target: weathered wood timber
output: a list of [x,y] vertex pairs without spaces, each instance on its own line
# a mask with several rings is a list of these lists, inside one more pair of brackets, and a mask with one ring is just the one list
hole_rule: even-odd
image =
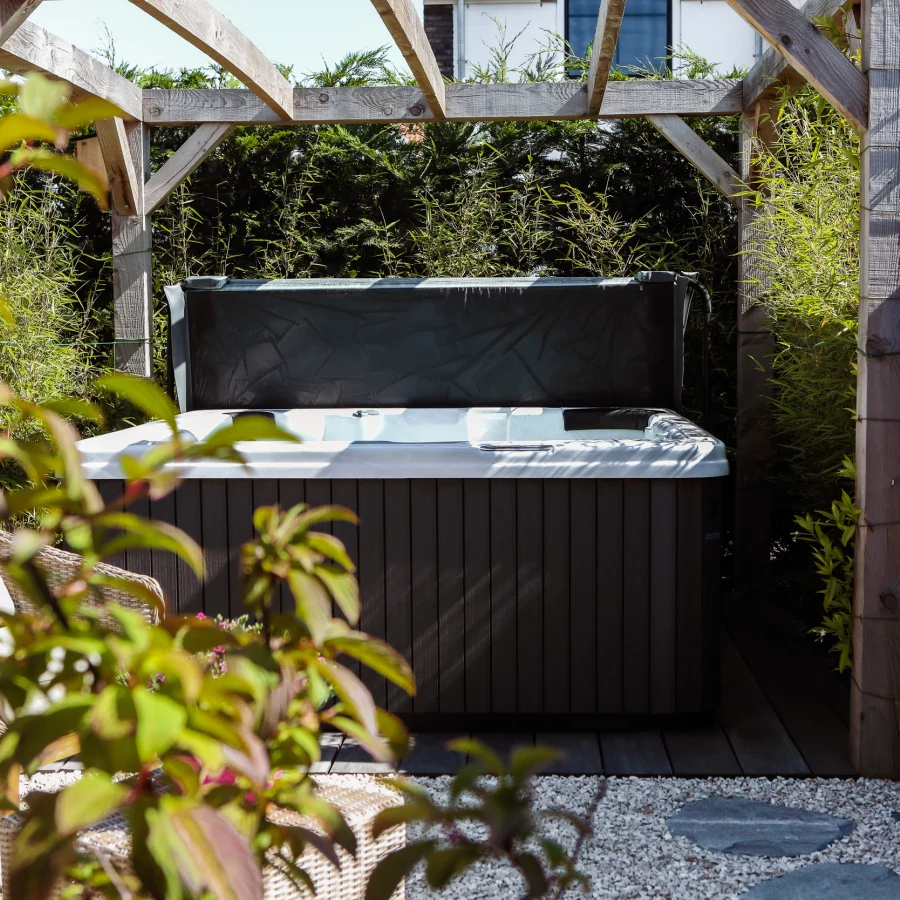
[[839,112],[859,129],[864,131],[868,122],[868,89],[865,77],[854,64],[799,11],[792,6],[788,0],[726,0],[730,6],[760,33],[770,41],[780,54],[820,92]]
[[647,118],[649,122],[674,146],[734,205],[741,209],[742,201],[739,194],[745,189],[740,177],[729,164],[716,153],[703,138],[694,131],[679,115],[654,115]]
[[588,115],[595,116],[599,114],[608,84],[625,8],[626,0],[605,0],[599,11],[592,52],[591,63],[588,78]]
[[28,21],[24,21],[0,49],[0,67],[21,75],[36,71],[68,83],[79,92],[96,96],[109,101],[119,108],[127,119],[139,119],[143,118],[141,90],[134,84],[77,47]]
[[162,206],[177,186],[202,163],[230,133],[233,125],[202,124],[198,127],[160,168],[151,177],[145,186],[145,214],[150,215]]
[[435,118],[444,118],[446,105],[444,80],[424,29],[424,24],[411,0],[372,0],[373,5],[379,14],[407,63]]
[[130,0],[137,6],[206,54],[233,74],[269,107],[278,119],[290,119],[292,112],[292,86],[276,67],[243,32],[206,0]]
[[[769,99],[787,84],[793,90],[799,89],[805,82],[805,78],[773,47],[763,54],[744,79],[744,108],[750,111],[761,99]],[[846,0],[808,0],[800,10],[802,16],[812,22],[816,20],[835,16],[846,3]]]
[[857,483],[856,502],[861,511],[856,550],[856,586],[854,604],[854,658],[851,698],[851,759],[862,776],[900,778],[900,532],[900,252],[900,116],[900,0],[871,0],[863,6],[863,64],[869,78],[871,115],[868,134],[863,136],[861,215],[860,353],[858,371]]
[[[534,120],[580,119],[588,116],[587,86],[582,83],[564,82],[530,84],[446,84],[447,119],[455,121]],[[657,81],[610,82],[599,115],[603,119],[669,114],[692,116],[736,115],[742,110],[743,93],[740,82],[728,80]],[[293,123],[304,124],[379,122],[429,122],[435,119],[421,90],[415,87],[382,86],[345,88],[295,88]],[[186,125],[207,122],[250,125],[281,121],[252,92],[240,90],[153,90],[144,91],[144,120],[155,125]]]
[[[738,338],[735,491],[735,572],[738,590],[744,589],[766,569],[770,554],[772,495],[770,471],[775,455],[771,421],[772,373],[774,342],[768,314],[758,301],[764,289],[766,273],[760,266],[753,249],[758,239],[756,210],[749,197],[744,197],[739,216],[738,296],[737,324]],[[772,101],[760,101],[756,106],[757,117],[744,115],[741,120],[740,145],[741,177],[748,185],[753,186],[753,155],[771,134]]]
[[149,377],[151,373],[152,356],[150,343],[152,332],[151,228],[150,217],[144,213],[143,188],[149,166],[149,129],[145,124],[128,122],[125,127],[138,193],[135,199],[136,209],[132,215],[121,215],[114,212],[112,216],[115,361],[118,370]]
[[42,0],[0,0],[0,47],[4,44],[12,35],[39,6]]
[[124,216],[136,216],[139,209],[140,189],[130,149],[125,124],[121,118],[116,117],[96,122],[96,130],[103,160],[110,186],[111,206],[114,213]]

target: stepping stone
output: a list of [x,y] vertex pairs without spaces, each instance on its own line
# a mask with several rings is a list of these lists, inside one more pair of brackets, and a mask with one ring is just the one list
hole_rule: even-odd
[[900,875],[886,867],[874,865],[829,863],[812,865],[782,876],[760,883],[741,896],[749,900],[849,900],[853,898],[868,900],[900,900]]
[[704,849],[742,855],[765,857],[794,857],[820,851],[836,840],[851,833],[855,826],[852,821],[817,812],[771,805],[767,803],[740,798],[713,797],[685,804],[676,814],[666,821],[671,834],[686,837]]

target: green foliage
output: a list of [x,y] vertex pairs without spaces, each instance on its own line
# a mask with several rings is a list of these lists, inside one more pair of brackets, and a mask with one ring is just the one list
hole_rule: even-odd
[[[388,855],[377,864],[367,887],[366,900],[389,900],[400,882],[415,865],[426,859],[426,878],[431,887],[440,890],[476,862],[485,858],[505,859],[518,870],[526,884],[525,897],[561,896],[565,890],[578,885],[587,892],[590,881],[576,868],[577,850],[572,857],[558,842],[541,834],[540,822],[554,819],[567,821],[580,835],[579,844],[590,831],[590,823],[566,810],[552,809],[535,813],[531,782],[532,776],[556,760],[560,754],[544,746],[514,749],[507,764],[490,748],[476,740],[462,739],[451,742],[449,748],[468,755],[471,761],[453,777],[448,804],[437,804],[421,786],[403,779],[393,782],[406,798],[405,806],[384,810],[372,824],[374,838],[399,823],[418,823],[427,827],[426,836]],[[595,808],[606,793],[606,782],[601,782],[594,803]],[[476,841],[471,835],[478,830],[487,836]]]
[[[152,626],[139,613],[111,603],[102,609],[88,602],[96,591],[111,585],[154,603],[147,589],[97,571],[97,564],[129,548],[167,550],[179,556],[201,577],[205,568],[201,550],[188,536],[170,525],[144,520],[129,509],[147,497],[160,498],[177,488],[177,463],[202,457],[243,462],[237,444],[253,439],[294,440],[265,417],[247,416],[200,442],[181,439],[171,400],[152,381],[110,374],[98,386],[170,425],[172,438],[120,463],[127,477],[123,495],[107,504],[81,470],[76,431],[61,413],[97,414],[80,402],[41,407],[0,388],[0,401],[14,421],[37,421],[42,426],[31,441],[0,440],[0,459],[13,460],[27,476],[29,486],[3,495],[3,519],[40,506],[35,528],[14,531],[6,572],[30,598],[37,614],[0,614],[10,653],[0,661],[0,697],[7,730],[0,740],[0,782],[6,785],[20,768],[32,775],[55,740],[75,735],[86,770],[82,780],[53,795],[30,794],[10,873],[13,894],[23,900],[42,899],[61,876],[101,896],[177,900],[192,895],[227,900],[263,900],[262,867],[273,864],[301,890],[312,884],[297,862],[309,845],[337,865],[336,848],[355,853],[355,838],[339,811],[318,797],[309,769],[320,759],[319,734],[326,726],[350,736],[376,760],[395,764],[408,750],[408,734],[398,719],[376,706],[371,693],[343,660],[369,668],[412,696],[416,686],[408,663],[387,644],[353,629],[360,616],[359,590],[348,555],[341,541],[317,528],[337,521],[356,522],[354,513],[339,507],[260,507],[253,516],[258,537],[242,547],[243,604],[259,628],[243,617],[226,626],[204,617],[174,616]],[[458,774],[455,802],[443,810],[412,785],[399,785],[409,802],[375,827],[381,831],[403,821],[482,822],[490,828],[486,840],[466,839],[464,852],[433,840],[384,864],[371,890],[376,897],[390,878],[402,878],[405,864],[426,858],[431,881],[443,885],[480,857],[506,857],[525,875],[531,896],[584,880],[564,848],[536,834],[531,805],[530,778],[554,753],[533,747],[513,755],[508,773],[488,749],[464,742],[456,747],[479,761]],[[117,811],[127,819],[132,833],[131,872],[117,873],[105,859],[94,859],[75,848],[77,834]],[[60,536],[81,556],[81,567],[66,584],[52,588],[34,556]],[[313,829],[267,815],[274,806],[313,822]],[[274,601],[283,587],[293,597],[294,609],[283,613]],[[456,802],[466,791],[478,801],[468,812]],[[498,777],[496,788],[478,782],[485,772]],[[543,856],[524,845],[534,835]],[[589,826],[558,812],[585,832]]]
[[65,147],[70,132],[79,130],[99,118],[121,115],[121,111],[109,102],[92,97],[75,103],[68,102],[69,88],[58,81],[52,81],[40,74],[32,73],[20,84],[0,81],[0,93],[8,97],[17,97],[16,109],[0,117],[0,201],[10,194],[14,183],[14,173],[28,167],[57,174],[76,183],[80,189],[92,194],[97,202],[105,208],[108,186],[106,175],[81,164],[72,158],[36,145],[40,143]]
[[[825,616],[821,625],[812,630],[822,640],[831,640],[831,652],[838,654],[838,669],[842,672],[852,665],[852,609],[854,590],[854,548],[860,512],[845,489],[839,501],[833,502],[828,511],[820,511],[815,515],[797,516],[795,521],[800,530],[796,536],[797,540],[812,545],[816,569],[825,586],[822,591]],[[854,477],[853,461],[847,458],[844,462],[844,475]]]
[[757,239],[753,245],[766,279],[761,283],[761,301],[771,316],[776,340],[773,417],[785,490],[793,503],[807,506],[826,505],[840,490],[842,460],[854,452],[855,369],[858,335],[859,259],[859,138],[855,130],[809,87],[779,107],[776,141],[769,152],[761,148],[756,158],[760,182]]

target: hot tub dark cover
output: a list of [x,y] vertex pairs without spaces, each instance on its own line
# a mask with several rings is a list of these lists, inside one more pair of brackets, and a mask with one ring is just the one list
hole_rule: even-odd
[[595,406],[680,407],[683,360],[683,334],[688,278],[671,273],[643,273],[634,279],[324,279],[261,281],[196,278],[166,289],[172,319],[172,349],[176,383],[181,409],[350,407]]

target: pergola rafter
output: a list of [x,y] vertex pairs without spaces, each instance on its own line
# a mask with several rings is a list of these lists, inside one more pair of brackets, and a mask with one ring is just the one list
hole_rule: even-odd
[[438,63],[424,29],[424,25],[411,0],[371,0],[405,59],[435,118],[444,118],[446,114],[445,87]]
[[17,30],[40,4],[43,0],[0,0],[0,47]]
[[589,115],[599,115],[601,110],[611,71],[627,0],[604,0],[598,15],[598,21],[592,47],[591,63],[588,76],[587,86]]
[[9,39],[0,46],[0,68],[19,74],[36,71],[69,84],[77,94],[93,95],[109,101],[120,109],[126,119],[141,120],[143,116],[141,89],[92,56],[46,30],[28,21],[23,21]]
[[786,0],[726,0],[729,6],[745,19],[752,27],[769,40],[780,55],[827,99],[846,118],[863,132],[868,126],[868,81],[855,65],[799,11]]
[[230,72],[251,90],[281,119],[290,120],[293,115],[293,88],[286,78],[258,47],[212,5],[205,0],[130,0],[137,6],[206,54]]
[[[862,775],[900,777],[900,587],[900,254],[900,0],[863,0],[862,71],[824,37],[810,20],[842,14],[847,0],[809,0],[799,12],[786,0],[726,0],[774,46],[742,81],[685,80],[609,81],[626,0],[602,0],[588,81],[505,85],[445,84],[440,77],[420,19],[409,0],[372,0],[409,64],[417,86],[293,89],[273,64],[207,0],[131,0],[233,73],[249,90],[141,90],[87,54],[26,20],[39,0],[0,0],[0,67],[21,73],[37,70],[117,105],[123,117],[98,125],[105,163],[113,178],[113,245],[117,367],[140,374],[150,375],[151,293],[150,215],[236,125],[579,119],[646,117],[739,208],[742,247],[738,377],[738,549],[747,542],[752,516],[765,519],[764,486],[773,448],[764,423],[772,339],[765,312],[758,302],[760,284],[752,251],[753,209],[741,196],[753,183],[753,148],[771,137],[770,104],[779,85],[794,88],[809,80],[863,135],[859,400],[857,504],[863,508],[857,553],[852,738],[853,761]],[[738,174],[705,143],[682,117],[741,115],[741,168]],[[199,126],[179,150],[149,178],[149,126]],[[755,554],[764,560],[766,528],[755,527]],[[854,20],[841,20],[851,44],[858,39]]]

